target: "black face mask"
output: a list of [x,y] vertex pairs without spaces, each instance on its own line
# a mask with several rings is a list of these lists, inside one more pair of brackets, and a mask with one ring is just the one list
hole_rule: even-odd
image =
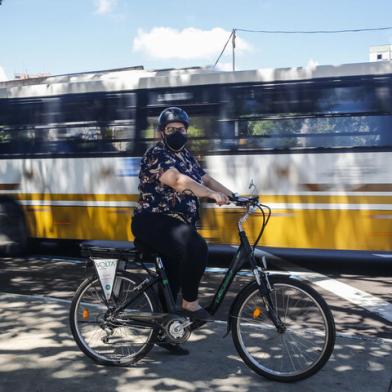
[[188,139],[186,134],[184,134],[181,132],[177,131],[170,135],[164,135],[166,145],[172,150],[177,152],[182,150],[186,144]]

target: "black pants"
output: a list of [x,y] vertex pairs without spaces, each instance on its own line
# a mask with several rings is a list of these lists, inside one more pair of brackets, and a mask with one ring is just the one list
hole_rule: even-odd
[[133,233],[136,238],[150,246],[154,250],[160,254],[168,276],[170,286],[175,300],[180,288],[182,289],[182,296],[187,301],[195,301],[198,297],[198,289],[201,278],[207,265],[208,249],[206,242],[191,225],[186,224],[175,218],[159,213],[142,213],[133,217],[131,227]]

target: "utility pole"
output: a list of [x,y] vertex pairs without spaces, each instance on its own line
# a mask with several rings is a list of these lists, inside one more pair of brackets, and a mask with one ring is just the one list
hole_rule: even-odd
[[235,49],[236,45],[235,41],[236,37],[236,30],[237,29],[233,28],[232,33],[232,67],[234,72],[235,70]]
[[226,48],[230,41],[231,39],[232,45],[232,66],[234,72],[235,70],[235,50],[236,42],[235,44],[236,34],[236,30],[237,29],[233,28],[223,48],[214,65],[214,67],[216,67]]

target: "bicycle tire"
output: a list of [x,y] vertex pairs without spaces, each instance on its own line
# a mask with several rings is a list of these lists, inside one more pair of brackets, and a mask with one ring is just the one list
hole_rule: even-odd
[[[104,315],[108,308],[103,299],[102,289],[97,275],[85,279],[75,293],[71,304],[69,317],[70,329],[77,344],[83,353],[98,363],[103,365],[124,366],[136,363],[152,349],[158,333],[157,329],[125,325],[116,326],[105,324]],[[116,301],[125,301],[127,293],[130,293],[132,288],[140,284],[141,280],[128,272],[119,272],[116,276],[114,287],[120,287]],[[135,301],[139,301],[124,310],[128,312],[133,310],[153,312],[159,312],[159,308],[157,296],[153,290],[148,289]],[[131,345],[137,337],[131,334],[130,330],[138,332],[144,332],[145,336],[136,351],[130,352]],[[120,336],[121,328],[126,332],[124,337]],[[90,291],[93,295],[89,296]],[[93,341],[94,336],[97,340]],[[94,324],[96,327],[93,331]],[[91,327],[91,331],[87,328]]]
[[[238,295],[233,305],[231,330],[235,347],[245,364],[258,374],[272,380],[283,382],[292,382],[308,378],[317,372],[325,365],[333,351],[336,336],[334,319],[328,306],[320,294],[307,284],[287,276],[276,275],[269,277],[272,289],[271,297],[281,319],[285,324],[287,328],[284,333],[279,333],[269,318],[256,282],[252,283],[244,288]],[[287,369],[282,368],[287,365]],[[303,366],[299,365],[304,362]]]

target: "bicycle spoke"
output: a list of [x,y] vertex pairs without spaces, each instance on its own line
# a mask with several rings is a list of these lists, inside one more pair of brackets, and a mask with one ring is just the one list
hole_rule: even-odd
[[[76,336],[79,340],[82,347],[85,347],[88,353],[98,360],[113,361],[120,361],[124,364],[124,360],[130,361],[138,356],[147,347],[151,347],[151,341],[154,331],[151,327],[139,326],[125,320],[121,320],[122,315],[126,317],[127,313],[142,312],[150,313],[154,311],[153,306],[149,298],[145,294],[141,294],[137,299],[117,316],[114,316],[112,305],[116,304],[122,306],[129,303],[129,299],[133,294],[133,288],[136,284],[127,278],[121,276],[117,276],[113,294],[110,300],[110,308],[108,308],[103,293],[102,289],[97,280],[91,282],[80,295],[79,299],[74,312],[75,316]],[[113,297],[117,297],[114,302]]]
[[287,295],[287,303],[285,307],[285,309],[284,316],[282,321],[283,321],[285,324],[286,320],[288,313],[289,309],[290,297],[291,296]]
[[[289,347],[287,346],[287,342],[286,342],[284,337],[282,334],[281,339],[281,340],[283,344],[283,346],[285,346],[286,351],[289,357],[290,363],[291,363],[294,370],[298,370],[297,369],[295,366],[292,356],[291,356]],[[282,357],[282,361],[283,359],[285,357]]]
[[[307,291],[300,288],[294,280],[292,285],[290,277],[275,279],[272,285],[273,289],[270,294],[271,302],[285,327],[282,332],[277,329],[263,306],[263,312],[253,312],[262,300],[256,284],[253,291],[245,297],[233,320],[233,335],[237,340],[236,346],[245,362],[254,370],[273,379],[300,379],[317,370],[316,366],[324,358],[328,359],[331,352],[331,348],[326,352],[329,331],[326,318],[317,301]],[[279,279],[285,283],[278,283]],[[259,317],[253,317],[254,313]]]

